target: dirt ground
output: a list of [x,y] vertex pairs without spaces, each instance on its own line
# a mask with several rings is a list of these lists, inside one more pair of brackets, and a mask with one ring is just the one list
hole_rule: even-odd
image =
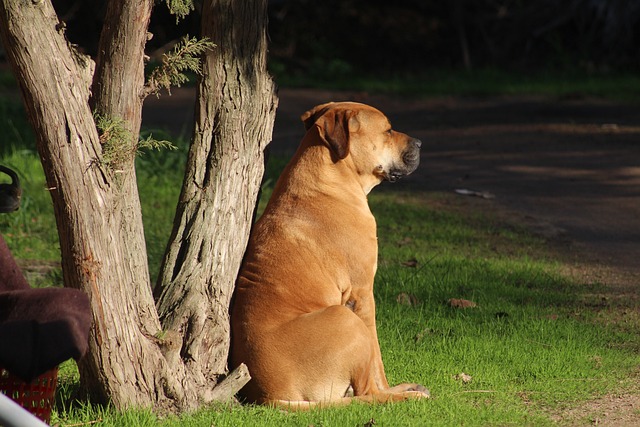
[[[603,292],[634,301],[633,307],[637,311],[640,283],[640,105],[626,105],[604,100],[579,98],[553,99],[538,97],[442,98],[419,100],[354,93],[282,88],[271,148],[273,152],[293,152],[304,132],[299,116],[310,107],[327,101],[355,100],[376,106],[388,115],[396,129],[423,140],[421,167],[404,184],[423,191],[457,194],[455,190],[470,190],[478,196],[458,195],[469,209],[486,210],[508,221],[523,224],[548,240],[550,247],[566,261],[569,272],[585,282],[602,284]],[[640,387],[603,398],[555,415],[557,422],[567,425],[640,425]],[[148,98],[142,123],[149,127],[169,127],[172,131],[190,135],[193,99],[193,90],[175,90],[172,97]]]

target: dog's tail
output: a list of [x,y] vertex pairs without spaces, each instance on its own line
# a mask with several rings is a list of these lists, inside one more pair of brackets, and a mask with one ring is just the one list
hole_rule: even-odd
[[345,406],[355,402],[374,404],[379,404],[409,400],[413,400],[429,398],[428,391],[405,391],[397,393],[387,393],[383,392],[369,395],[364,395],[348,397],[343,397],[338,399],[321,401],[312,401],[300,400],[296,401],[280,400],[269,400],[264,403],[270,406],[290,411],[305,411],[316,408],[324,408],[341,406]]

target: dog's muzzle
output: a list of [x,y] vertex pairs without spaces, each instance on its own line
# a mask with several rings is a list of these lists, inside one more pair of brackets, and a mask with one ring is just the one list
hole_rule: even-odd
[[390,171],[383,176],[388,182],[394,182],[404,176],[408,175],[416,170],[420,161],[420,148],[422,144],[420,140],[413,138],[407,143],[407,147],[402,154],[402,162],[399,164],[394,164]]

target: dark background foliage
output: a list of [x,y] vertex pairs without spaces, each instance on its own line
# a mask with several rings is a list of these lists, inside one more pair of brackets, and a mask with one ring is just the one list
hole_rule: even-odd
[[[269,4],[270,16],[270,60],[277,71],[297,75],[369,73],[417,73],[426,68],[472,68],[495,67],[516,71],[577,68],[591,73],[640,69],[640,0],[456,0],[446,1],[424,0],[271,0]],[[89,54],[95,54],[105,1],[53,0],[66,26],[68,37]],[[183,34],[198,35],[200,1],[196,0],[196,11],[176,24],[176,18],[169,13],[163,0],[154,9],[150,30],[154,36],[148,45],[150,57],[157,58],[173,42]]]
[[640,63],[639,39],[640,35],[640,0],[463,0],[441,1],[409,0],[334,0],[319,2],[311,0],[282,0],[271,2],[271,32],[273,57],[298,70],[306,70],[323,62],[339,61],[361,70],[415,70],[421,67],[503,67],[521,69],[576,66],[588,69],[637,68]]

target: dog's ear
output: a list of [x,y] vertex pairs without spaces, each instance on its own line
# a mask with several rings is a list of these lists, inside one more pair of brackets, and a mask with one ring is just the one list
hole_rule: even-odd
[[308,131],[324,113],[326,113],[335,102],[330,102],[316,106],[310,110],[301,115],[301,119],[304,125],[306,131]]
[[325,141],[338,160],[343,159],[349,154],[349,135],[351,130],[358,125],[355,111],[351,110],[339,110],[331,108],[333,102],[315,107],[301,116],[303,122],[307,131],[314,125],[317,125],[320,137]]

